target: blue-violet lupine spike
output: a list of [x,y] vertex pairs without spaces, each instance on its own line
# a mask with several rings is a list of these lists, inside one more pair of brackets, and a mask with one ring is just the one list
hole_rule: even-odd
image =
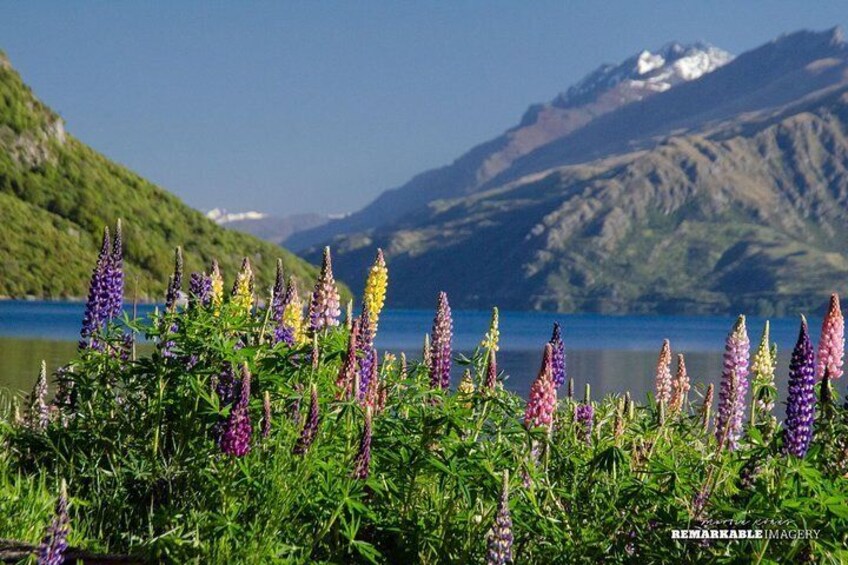
[[307,451],[314,441],[317,434],[319,423],[319,411],[317,390],[314,384],[311,388],[311,396],[308,416],[300,435],[293,449],[293,454],[298,455],[304,455]]
[[80,349],[91,348],[99,350],[102,346],[96,338],[97,334],[102,330],[108,319],[108,311],[109,305],[108,301],[107,272],[111,261],[110,240],[108,226],[104,231],[103,242],[90,280],[88,297],[85,310],[81,332]]
[[432,327],[430,347],[430,360],[429,367],[431,388],[449,389],[450,384],[450,375],[452,359],[452,341],[453,325],[451,311],[446,292],[439,292],[438,303]]
[[61,485],[59,497],[56,504],[54,516],[37,551],[37,565],[62,565],[65,561],[65,554],[68,548],[67,538],[70,530],[70,521],[68,511],[68,501],[65,481],[63,480]]
[[503,484],[494,523],[488,537],[487,560],[487,565],[505,565],[512,562],[512,547],[514,539],[513,526],[509,509],[508,472],[504,471]]
[[221,450],[226,454],[241,457],[247,454],[251,447],[252,426],[250,420],[249,407],[251,376],[246,363],[242,370],[242,377],[239,389],[240,394],[238,399],[231,409],[221,441]]
[[276,275],[272,293],[271,318],[278,326],[282,322],[285,305],[286,285],[285,280],[283,264],[282,260],[278,258],[276,266]]
[[784,447],[786,452],[798,457],[804,457],[812,440],[815,405],[815,366],[814,351],[809,337],[806,319],[802,317],[801,326],[798,339],[792,354],[789,369],[789,395],[787,403],[785,426]]
[[[739,316],[733,329],[727,337],[723,361],[723,368],[720,391],[718,412],[716,420],[716,436],[719,441],[724,440],[729,451],[735,450],[742,433],[742,425],[745,415],[745,399],[748,388],[750,342],[747,333],[744,316]],[[736,386],[731,386],[735,374]]]
[[371,454],[372,428],[372,410],[370,406],[366,408],[365,420],[357,454],[354,463],[353,478],[363,480],[368,478],[370,470]]
[[557,388],[563,385],[567,377],[566,360],[566,356],[564,348],[564,344],[561,333],[561,328],[559,322],[554,322],[552,334],[550,341],[553,349],[552,354],[552,374],[554,383]]

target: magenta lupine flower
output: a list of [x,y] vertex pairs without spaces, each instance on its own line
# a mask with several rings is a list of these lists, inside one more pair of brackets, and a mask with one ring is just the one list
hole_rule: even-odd
[[293,454],[298,455],[304,455],[313,443],[317,434],[319,423],[319,410],[317,390],[314,384],[311,388],[311,396],[308,416],[302,429],[301,434],[293,448]]
[[[742,432],[742,425],[745,414],[745,397],[748,389],[749,355],[750,342],[747,333],[744,316],[739,316],[733,329],[727,337],[724,355],[719,404],[716,422],[716,437],[720,442],[725,434],[728,450],[735,450]],[[732,382],[734,373],[736,380],[735,392]]]
[[514,539],[513,532],[513,526],[509,509],[508,471],[504,471],[503,484],[494,523],[488,537],[487,565],[505,565],[513,561],[512,548]]
[[787,404],[785,425],[784,448],[786,452],[799,457],[804,457],[812,440],[815,405],[815,364],[813,348],[809,338],[806,319],[802,316],[801,326],[798,339],[791,357],[789,370],[789,394]]
[[828,376],[831,380],[838,379],[842,376],[843,370],[844,346],[844,320],[838,295],[835,293],[831,295],[828,311],[823,321],[817,357],[816,378],[821,381],[827,368]]
[[552,361],[553,351],[549,342],[545,347],[542,364],[537,377],[531,386],[529,399],[525,410],[524,423],[525,427],[529,429],[543,426],[551,429],[557,401],[556,388],[552,379]]
[[221,440],[221,450],[226,454],[238,457],[246,455],[250,450],[250,444],[252,432],[249,410],[251,375],[246,364],[242,368],[242,377],[239,389],[239,398],[232,407]]
[[123,303],[124,288],[122,228],[121,221],[118,219],[108,264],[105,275],[105,285],[108,298],[107,317],[110,320],[119,317],[122,311]]
[[68,548],[67,538],[70,530],[70,521],[68,513],[68,502],[65,482],[63,479],[60,489],[60,494],[57,500],[53,519],[44,536],[37,552],[37,565],[62,565],[65,561],[65,553]]
[[579,426],[578,437],[586,443],[590,443],[593,428],[594,408],[589,400],[579,404],[575,408],[575,420]]
[[88,297],[85,310],[81,332],[81,338],[79,344],[80,349],[90,348],[99,349],[103,346],[95,337],[105,326],[109,318],[109,313],[111,306],[110,289],[108,283],[108,273],[111,261],[110,237],[108,227],[104,231],[101,249],[99,254],[90,280]]
[[278,326],[282,323],[285,304],[286,287],[282,260],[278,258],[276,266],[276,275],[272,293],[271,318]]
[[493,349],[489,354],[487,362],[487,368],[485,386],[488,389],[493,390],[497,383],[497,364],[496,353]]
[[559,388],[565,382],[567,374],[566,363],[566,357],[564,347],[564,343],[561,334],[561,328],[559,323],[555,322],[553,326],[553,332],[549,343],[551,344],[553,349],[552,366],[553,380],[556,387]]
[[205,307],[211,305],[212,293],[212,280],[210,276],[202,272],[194,272],[190,275],[189,286],[189,299],[192,307]]
[[329,327],[339,326],[340,306],[340,296],[333,275],[330,251],[330,247],[325,247],[324,252],[321,272],[313,291],[309,309],[310,328],[314,332]]
[[446,292],[439,292],[437,309],[432,328],[430,347],[430,383],[432,388],[448,389],[450,385],[450,375],[452,359],[452,351],[451,347],[453,327],[451,311]]
[[169,279],[169,283],[166,294],[165,308],[167,312],[172,312],[176,307],[177,301],[182,288],[183,274],[183,259],[181,247],[177,247],[175,251],[174,270],[173,274]]
[[360,438],[359,448],[354,463],[353,478],[361,480],[367,479],[370,471],[371,453],[372,429],[372,407],[366,407],[364,424],[362,434]]

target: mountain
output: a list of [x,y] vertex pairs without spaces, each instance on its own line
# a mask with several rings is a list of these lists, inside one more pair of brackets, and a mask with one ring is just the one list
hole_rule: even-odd
[[218,259],[226,277],[234,277],[244,255],[250,257],[258,276],[257,289],[265,289],[270,284],[277,257],[283,258],[287,271],[305,280],[315,277],[316,269],[283,249],[250,236],[226,230],[165,191],[91,149],[66,132],[63,120],[34,96],[4,54],[0,53],[0,296],[65,298],[85,296],[104,226],[123,220],[128,299],[161,299],[173,266],[173,248],[180,244],[184,249],[187,272],[207,269],[213,257]]
[[282,217],[255,211],[233,213],[217,208],[206,213],[207,218],[211,219],[218,224],[234,230],[250,234],[265,240],[281,245],[285,244],[292,234],[321,226],[335,219],[343,218],[345,216],[336,216],[311,213],[297,214]]
[[[484,308],[496,304],[505,308],[613,312],[725,313],[742,310],[766,315],[789,314],[819,306],[831,291],[845,291],[848,274],[848,48],[839,29],[822,32],[797,31],[741,55],[694,80],[685,81],[599,115],[579,127],[512,160],[508,166],[461,190],[435,182],[419,197],[426,202],[383,223],[334,237],[334,268],[343,277],[382,247],[386,252],[394,282],[388,299],[393,307],[428,307],[438,289],[448,291],[456,308]],[[380,199],[390,199],[410,189],[411,184]]]
[[675,42],[667,44],[656,52],[645,50],[617,65],[603,65],[565,92],[558,95],[551,102],[532,106],[526,111],[519,124],[498,137],[473,148],[450,165],[418,175],[403,186],[386,192],[362,210],[347,217],[293,235],[287,243],[297,251],[338,235],[372,228],[393,221],[433,200],[473,193],[509,169],[515,161],[534,151],[581,129],[597,118],[625,106],[665,91],[681,83],[699,78],[732,60],[732,55],[720,49],[703,43],[684,45]]

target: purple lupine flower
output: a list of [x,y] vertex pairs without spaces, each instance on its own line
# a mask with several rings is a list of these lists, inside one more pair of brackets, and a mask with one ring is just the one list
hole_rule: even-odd
[[[237,384],[234,372],[232,366],[229,362],[225,362],[222,370],[217,376],[213,376],[210,382],[212,388],[218,397],[219,407],[224,408],[232,405],[235,399],[236,386]],[[215,423],[212,429],[212,434],[220,448],[223,433],[227,424],[227,419],[224,418]]]
[[556,388],[552,379],[552,362],[553,350],[549,342],[545,347],[542,364],[539,373],[531,386],[530,394],[525,411],[524,420],[525,427],[529,429],[543,426],[550,429],[553,423],[553,416],[556,408],[557,398]]
[[325,246],[323,256],[322,269],[313,291],[309,309],[310,329],[314,332],[330,327],[334,327],[339,324],[340,308],[340,296],[333,275],[330,248]]
[[286,287],[283,264],[282,260],[278,258],[276,266],[276,275],[272,293],[271,314],[271,319],[279,326],[283,320],[283,315],[286,303],[285,301],[286,295]]
[[169,283],[166,294],[165,308],[167,312],[172,312],[176,307],[180,292],[182,288],[183,272],[183,257],[181,247],[177,247],[175,251],[174,270],[173,274],[169,279]]
[[359,448],[354,463],[353,478],[361,480],[367,479],[370,471],[371,453],[372,429],[372,407],[366,407],[364,424],[362,434],[360,438]]
[[566,359],[563,340],[561,334],[561,328],[559,323],[555,322],[553,326],[553,330],[551,338],[549,342],[553,347],[552,366],[553,380],[556,387],[559,388],[565,381],[567,373],[566,364]]
[[438,303],[431,334],[430,351],[430,383],[432,388],[448,389],[450,385],[450,375],[452,359],[451,345],[453,329],[452,315],[446,292],[439,292]]
[[110,238],[108,227],[104,229],[102,245],[90,280],[88,297],[85,310],[81,332],[81,338],[79,344],[80,349],[90,348],[99,350],[103,345],[96,339],[96,335],[103,329],[109,319],[110,295],[107,279],[111,261]]
[[263,397],[263,417],[261,427],[261,434],[263,438],[267,438],[270,434],[272,421],[272,411],[269,391],[265,391]]
[[250,389],[251,375],[245,363],[242,369],[242,377],[239,389],[239,398],[231,408],[226,426],[221,439],[221,449],[223,453],[239,457],[246,455],[250,450],[250,444],[252,432],[249,410]]
[[56,504],[54,516],[37,551],[37,565],[62,565],[65,561],[65,553],[69,547],[67,540],[70,528],[70,521],[68,513],[68,501],[65,481],[62,480],[59,497]]
[[105,284],[107,295],[107,317],[109,320],[120,317],[123,305],[124,285],[123,260],[123,248],[122,227],[120,219],[117,222],[115,235],[112,244],[108,265],[105,271]]
[[800,457],[804,457],[812,440],[815,405],[815,363],[813,347],[809,338],[806,319],[802,316],[801,326],[798,339],[792,354],[789,369],[789,395],[787,403],[785,426],[784,449],[787,453]]
[[295,343],[293,330],[288,325],[281,323],[274,329],[274,344],[283,342],[290,347],[294,347]]
[[317,390],[314,383],[311,388],[311,394],[309,412],[305,423],[302,429],[301,434],[293,448],[293,454],[298,455],[304,455],[313,443],[317,434],[319,423],[319,410]]
[[206,307],[211,304],[212,294],[212,278],[204,272],[194,272],[190,275],[189,286],[189,302],[192,308],[202,307]]
[[830,380],[839,379],[843,374],[844,342],[844,320],[838,296],[835,292],[831,297],[828,311],[823,321],[817,357],[816,379],[823,380],[826,369]]
[[[716,437],[721,442],[726,435],[727,446],[729,450],[735,450],[742,432],[742,425],[745,414],[745,398],[748,388],[749,358],[749,350],[750,344],[745,323],[745,317],[740,315],[727,338],[724,356],[719,405],[716,421]],[[735,374],[736,387],[732,386]]]
[[496,351],[490,351],[488,356],[485,386],[487,389],[492,390],[496,387],[497,381],[497,366]]
[[578,437],[586,443],[591,443],[591,436],[593,428],[594,408],[590,401],[578,404],[575,408],[575,421],[579,424]]
[[337,398],[349,398],[354,392],[354,386],[358,394],[358,387],[357,378],[358,372],[357,345],[359,329],[359,319],[352,322],[345,359],[340,369],[336,382],[338,389]]
[[375,347],[369,347],[364,354],[359,360],[359,387],[357,393],[358,400],[363,401],[366,399],[377,362],[377,353]]
[[487,558],[487,565],[505,565],[512,562],[512,547],[514,539],[513,532],[513,526],[509,509],[509,493],[508,486],[509,476],[508,471],[504,471],[503,484],[494,523],[488,537]]

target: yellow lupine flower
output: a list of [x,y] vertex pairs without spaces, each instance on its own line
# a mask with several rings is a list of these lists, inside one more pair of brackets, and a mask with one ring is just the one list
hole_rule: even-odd
[[[462,379],[457,389],[459,394],[469,397],[474,393],[475,389],[472,378],[470,370],[466,370]],[[463,404],[470,408],[472,404],[469,402]]]
[[481,347],[482,347],[488,350],[497,352],[499,349],[499,312],[497,307],[494,306],[489,331],[485,334],[484,338],[481,342]]
[[240,310],[246,313],[249,313],[253,305],[254,278],[252,269],[248,258],[245,258],[240,269],[233,287],[231,302]]
[[216,316],[220,315],[220,308],[223,302],[224,283],[217,260],[213,260],[212,264],[210,277],[211,279],[211,302]]
[[284,310],[283,317],[283,323],[292,330],[293,338],[296,344],[301,345],[306,342],[306,332],[303,314],[303,305],[298,292],[295,278],[290,278],[288,287],[286,293],[290,298]]
[[369,272],[366,282],[363,301],[363,306],[368,309],[369,318],[375,333],[378,326],[378,319],[384,305],[385,301],[388,279],[388,272],[382,249],[378,249],[375,261]]

